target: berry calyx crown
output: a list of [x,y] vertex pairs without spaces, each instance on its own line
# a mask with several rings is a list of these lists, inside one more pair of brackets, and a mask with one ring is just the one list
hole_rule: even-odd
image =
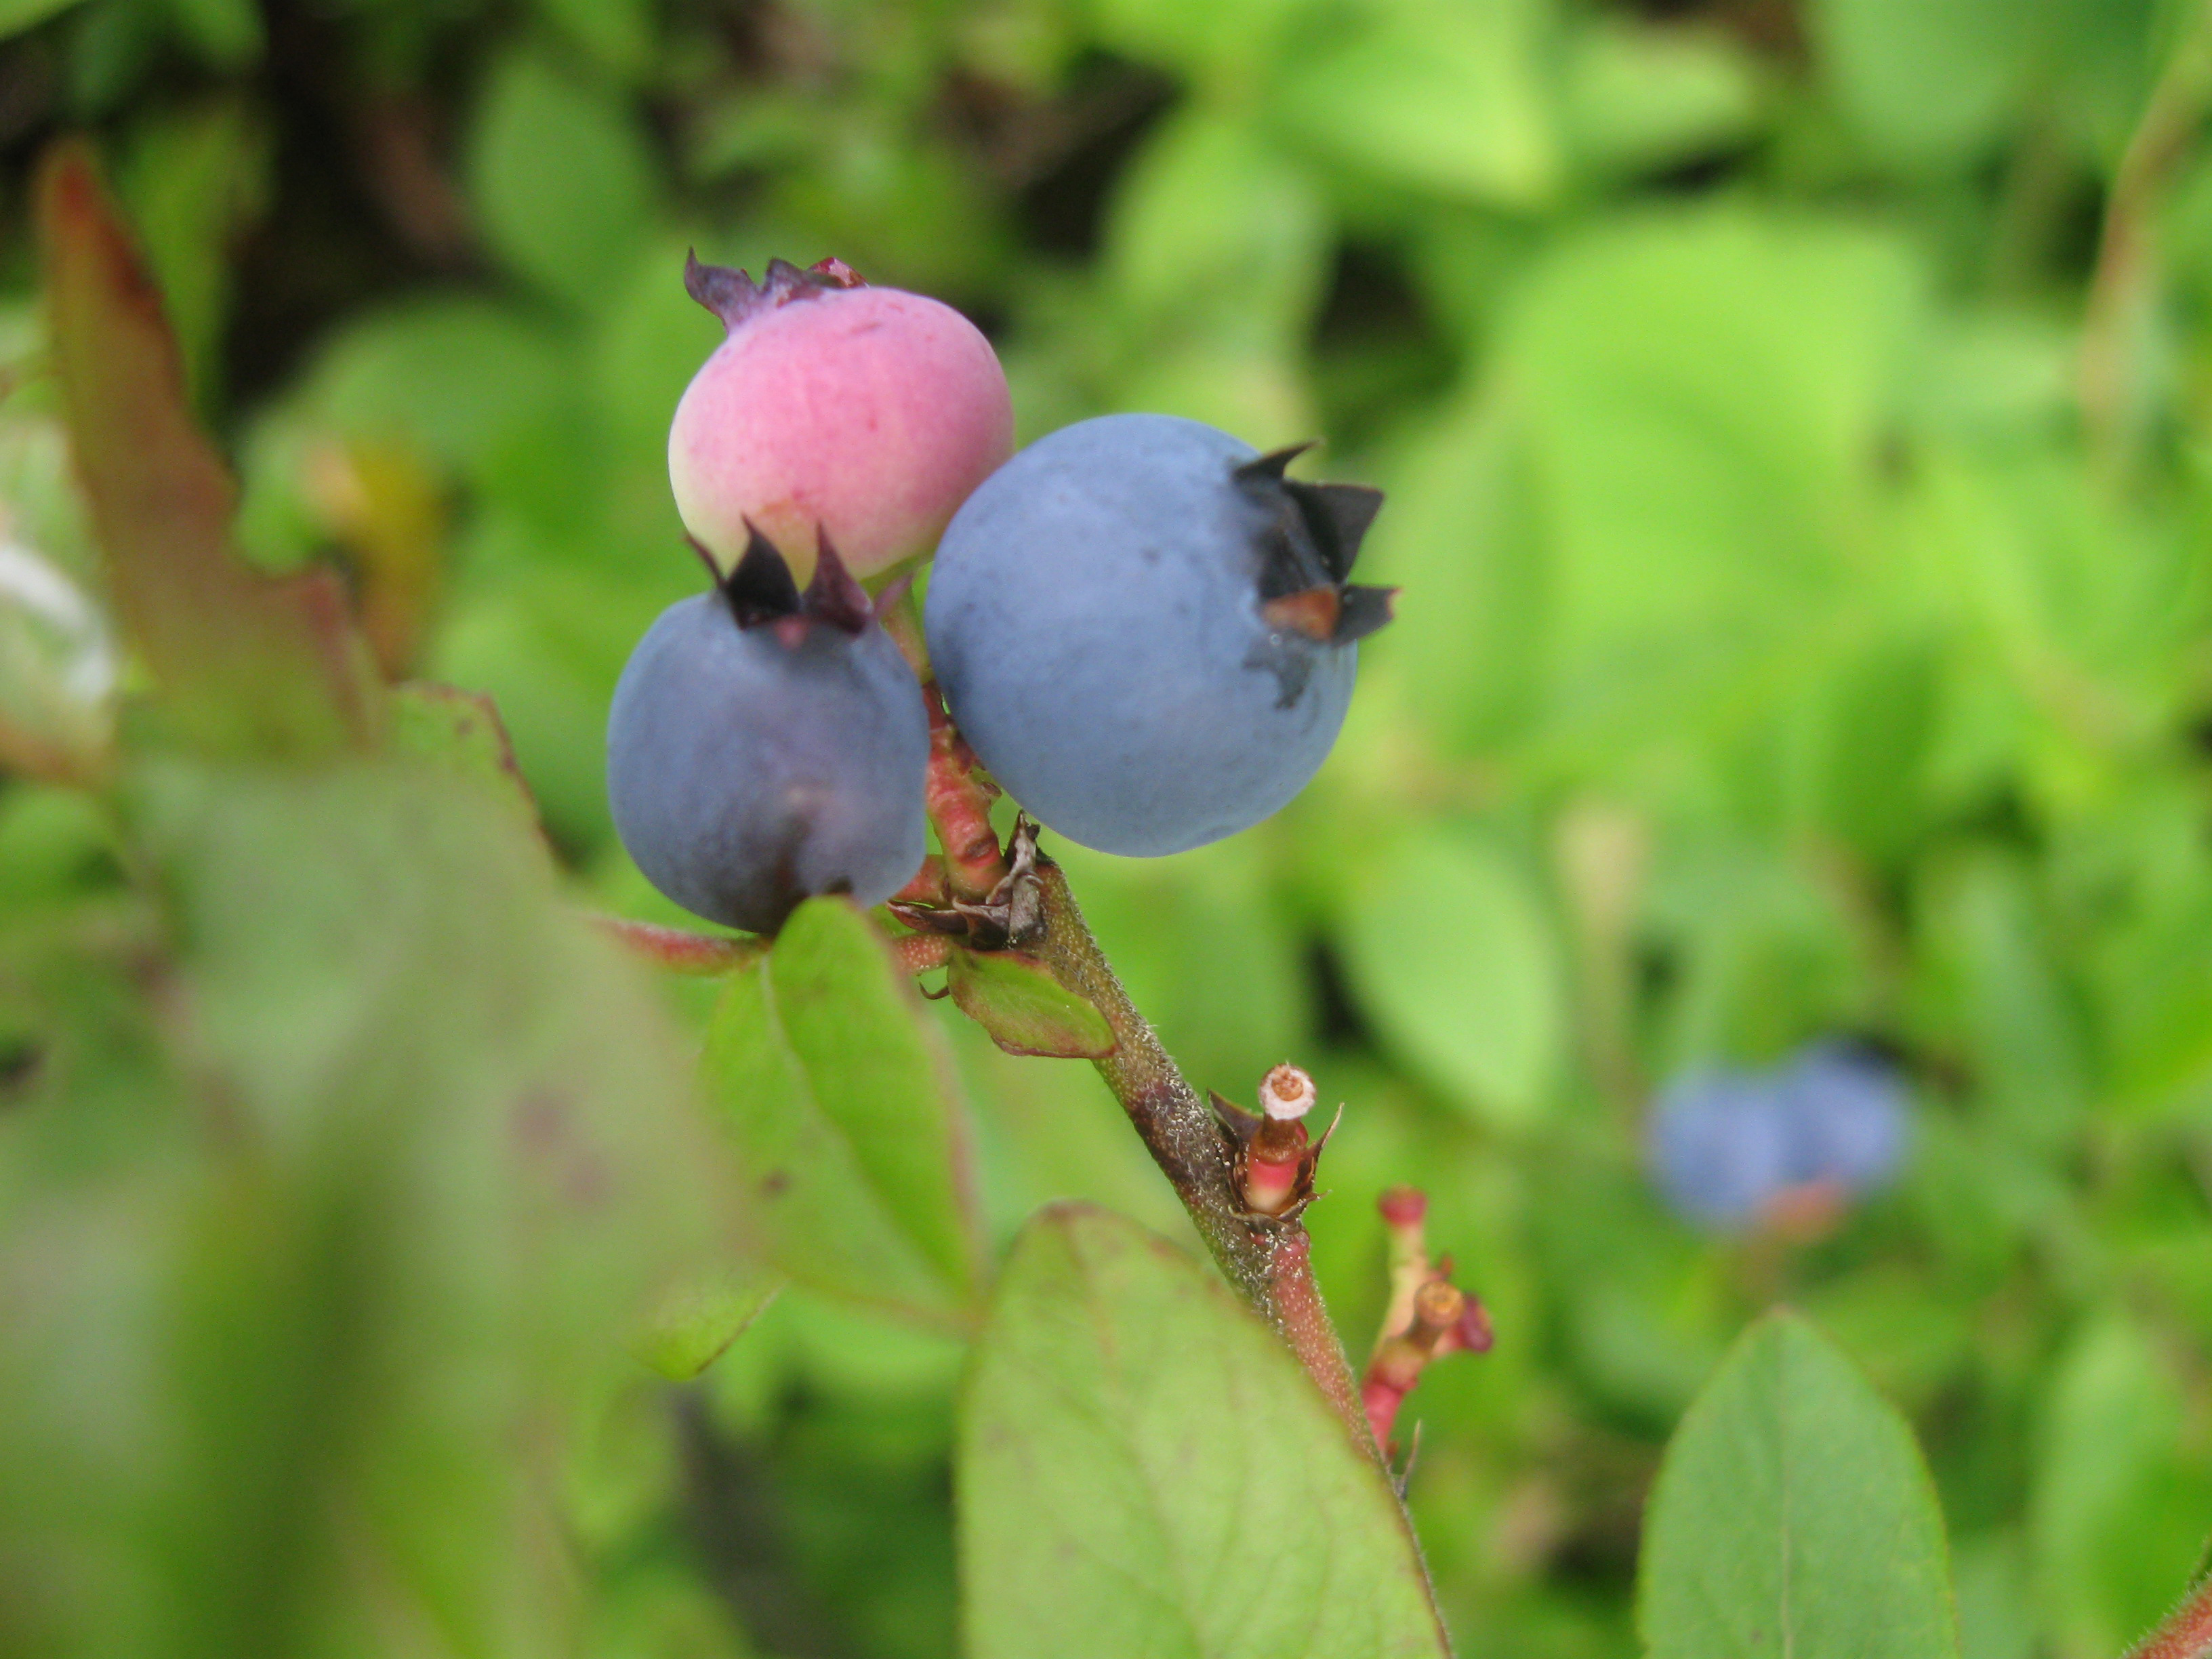
[[1275,450],[1232,468],[1231,480],[1265,514],[1258,536],[1259,591],[1263,620],[1276,631],[1296,633],[1317,642],[1345,645],[1374,632],[1391,619],[1394,588],[1349,585],[1347,580],[1363,542],[1383,501],[1382,491],[1356,484],[1297,481],[1285,476],[1288,465],[1314,445],[1309,442]]
[[741,631],[769,625],[786,645],[794,644],[812,624],[829,625],[849,635],[859,635],[874,619],[875,611],[867,593],[846,567],[824,530],[817,527],[817,562],[811,579],[802,592],[782,552],[748,520],[744,522],[750,537],[743,555],[727,574],[720,571],[708,550],[694,537],[689,543],[711,574],[716,590]]
[[795,301],[817,298],[822,295],[866,286],[851,268],[835,258],[826,258],[805,270],[779,258],[769,260],[762,280],[756,283],[744,270],[703,264],[689,250],[684,273],[684,286],[690,297],[718,317],[732,330],[760,314]]

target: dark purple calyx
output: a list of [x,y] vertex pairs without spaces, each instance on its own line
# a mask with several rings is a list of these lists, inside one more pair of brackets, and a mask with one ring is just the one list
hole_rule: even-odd
[[730,330],[763,313],[797,301],[816,298],[824,294],[865,286],[860,277],[842,261],[829,257],[804,270],[781,258],[770,259],[763,280],[757,283],[743,270],[702,264],[694,252],[688,252],[684,283],[690,297],[719,317]]
[[716,589],[741,630],[769,625],[786,645],[796,644],[811,625],[829,625],[849,635],[859,635],[874,618],[874,610],[866,591],[850,574],[825,532],[817,526],[817,562],[813,575],[805,591],[799,590],[785,556],[748,520],[749,539],[744,553],[729,573],[720,572],[708,551],[694,538],[690,544],[713,575]]
[[1288,463],[1313,446],[1310,442],[1278,450],[1233,468],[1232,481],[1261,514],[1255,539],[1258,560],[1258,585],[1262,619],[1276,632],[1293,632],[1317,642],[1344,645],[1373,632],[1390,620],[1393,589],[1347,584],[1361,544],[1383,501],[1381,490],[1347,483],[1310,483],[1285,477]]

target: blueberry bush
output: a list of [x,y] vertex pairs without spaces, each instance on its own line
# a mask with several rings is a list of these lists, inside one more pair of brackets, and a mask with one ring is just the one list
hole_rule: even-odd
[[592,1659],[1443,1653],[1559,1659],[2177,1659],[2212,1651],[2212,504],[2203,431],[2212,343],[2212,12],[2188,0],[0,0],[0,1654],[592,1656]]

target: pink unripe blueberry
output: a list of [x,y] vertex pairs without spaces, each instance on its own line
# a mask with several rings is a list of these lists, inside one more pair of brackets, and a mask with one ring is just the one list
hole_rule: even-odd
[[728,568],[742,556],[755,530],[786,552],[799,583],[809,580],[817,529],[825,530],[854,576],[867,577],[931,548],[957,506],[1012,453],[1012,416],[1007,383],[989,343],[962,314],[939,301],[896,289],[868,287],[834,259],[805,271],[777,259],[757,284],[744,272],[687,262],[687,291],[725,321],[729,336],[696,375],[678,406],[670,436],[670,477],[686,529]]

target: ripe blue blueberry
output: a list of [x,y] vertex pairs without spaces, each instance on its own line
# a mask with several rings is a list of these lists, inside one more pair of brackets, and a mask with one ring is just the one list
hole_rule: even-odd
[[1871,1190],[1884,1183],[1900,1164],[1905,1150],[1909,1111],[1897,1075],[1890,1066],[1867,1049],[1840,1042],[1822,1042],[1803,1049],[1778,1080],[1793,1132],[1795,1153],[1791,1173],[1795,1180],[1830,1180],[1854,1194]]
[[1718,1231],[1750,1227],[1788,1182],[1793,1154],[1790,1128],[1775,1091],[1765,1079],[1741,1073],[1716,1071],[1688,1073],[1668,1085],[1655,1103],[1650,1129],[1653,1167],[1662,1194],[1683,1218]]
[[1780,1070],[1756,1073],[1714,1070],[1688,1073],[1671,1083],[1655,1103],[1649,1131],[1654,1176],[1670,1206],[1685,1218],[1717,1230],[1739,1231],[1784,1214],[1793,1206],[1832,1214],[1837,1205],[1880,1188],[1897,1171],[1905,1149],[1910,1113],[1899,1079],[1886,1063],[1863,1048],[1826,1042],[1806,1048]]
[[1114,854],[1156,856],[1194,848],[1253,824],[1289,802],[1319,768],[1343,722],[1356,673],[1356,640],[1389,620],[1389,592],[1345,584],[1381,495],[1370,489],[1286,479],[1296,448],[1263,456],[1237,439],[1196,422],[1159,415],[1121,415],[1085,421],[1035,442],[987,479],[957,512],[937,551],[926,611],[932,664],[962,732],[996,781],[1038,820],[1075,842]]
[[866,905],[885,900],[914,876],[926,853],[922,792],[928,741],[926,710],[913,672],[872,615],[866,597],[824,540],[806,593],[799,593],[783,557],[757,532],[738,564],[708,592],[673,605],[658,618],[631,655],[615,691],[608,732],[608,789],[617,830],[624,845],[655,888],[694,914],[739,928],[773,932],[804,896],[845,891]]

